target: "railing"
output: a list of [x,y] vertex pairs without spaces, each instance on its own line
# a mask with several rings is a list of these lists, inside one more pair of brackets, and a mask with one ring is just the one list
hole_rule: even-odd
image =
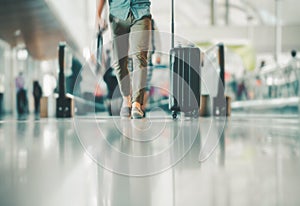
[[233,100],[241,101],[246,100],[256,100],[269,99],[286,98],[299,96],[300,78],[300,60],[295,58],[286,64],[276,65],[272,65],[264,67],[257,72],[252,73],[246,75],[239,79],[232,79],[226,83],[227,94],[229,93]]

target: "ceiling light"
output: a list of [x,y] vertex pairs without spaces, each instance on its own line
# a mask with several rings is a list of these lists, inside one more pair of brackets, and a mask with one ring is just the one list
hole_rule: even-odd
[[28,53],[26,49],[19,49],[17,52],[17,59],[20,60],[26,60],[28,57]]

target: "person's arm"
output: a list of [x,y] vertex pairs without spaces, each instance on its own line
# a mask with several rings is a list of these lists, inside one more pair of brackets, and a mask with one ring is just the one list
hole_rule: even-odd
[[97,17],[100,18],[101,18],[102,13],[104,5],[105,5],[106,0],[99,0],[99,2],[97,8]]
[[106,26],[105,23],[105,22],[102,18],[102,14],[103,10],[106,0],[99,0],[97,7],[96,13],[96,17],[97,25],[102,28]]

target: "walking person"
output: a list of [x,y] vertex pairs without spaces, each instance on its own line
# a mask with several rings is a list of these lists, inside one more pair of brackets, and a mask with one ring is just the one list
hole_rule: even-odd
[[[144,115],[142,108],[146,84],[147,72],[147,58],[149,45],[151,25],[150,0],[109,0],[109,19],[112,31],[113,45],[113,58],[114,56],[113,67],[115,70],[123,100],[122,106],[120,112],[120,116],[123,117],[142,118]],[[97,21],[100,27],[100,28],[105,27],[105,23],[101,16],[103,9],[106,0],[99,0],[97,11]],[[132,79],[130,78],[128,67],[128,62],[129,48],[130,50],[134,69]],[[132,80],[132,89],[131,86],[131,81]]]
[[21,119],[28,111],[28,105],[27,96],[25,88],[25,80],[23,74],[23,72],[20,72],[18,76],[16,77],[15,81],[17,92],[17,109],[18,115]]
[[40,100],[42,96],[42,89],[38,81],[34,81],[33,84],[33,88],[34,104],[34,110],[36,115],[39,114],[40,110]]
[[4,75],[0,74],[0,116],[1,118],[4,113],[4,110],[3,105],[5,88],[4,81]]
[[286,74],[288,76],[289,86],[291,89],[291,94],[294,96],[298,96],[299,94],[299,90],[300,72],[300,59],[298,58],[297,57],[297,52],[296,50],[292,50],[291,53],[291,58],[288,64],[287,70],[288,70]]

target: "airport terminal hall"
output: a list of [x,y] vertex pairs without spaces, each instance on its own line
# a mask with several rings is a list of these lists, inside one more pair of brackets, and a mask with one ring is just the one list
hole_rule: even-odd
[[291,0],[55,0],[0,0],[0,206],[203,206],[300,206],[300,78],[300,1]]

